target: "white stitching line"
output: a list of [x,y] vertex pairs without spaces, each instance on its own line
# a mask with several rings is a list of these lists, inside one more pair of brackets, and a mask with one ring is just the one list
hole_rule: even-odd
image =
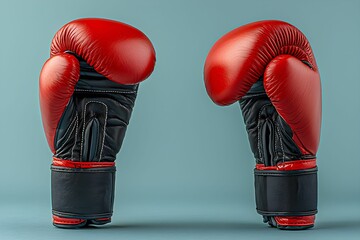
[[102,155],[104,144],[106,131],[107,121],[108,109],[106,104],[102,102],[98,102],[104,105],[106,109],[105,121],[104,126],[103,138],[102,145],[100,153],[99,161],[99,163],[102,157]]
[[274,123],[276,124],[276,129],[279,136],[281,149],[282,149],[282,161],[285,162],[285,160],[284,156],[285,156],[283,144],[283,140],[281,136],[279,128],[280,128],[279,124],[278,123]]
[[262,106],[259,112],[258,117],[258,123],[257,127],[258,131],[258,135],[257,140],[258,138],[258,143],[257,145],[260,159],[263,163],[263,160],[260,148],[260,116],[265,107],[269,106],[272,104],[270,103],[268,104],[266,104]]
[[[91,90],[81,89],[77,89],[74,91],[83,92],[91,92],[106,93],[126,93],[124,94],[129,93],[137,93],[137,91],[114,91],[98,90]],[[120,106],[126,110],[127,110],[127,107],[120,103],[118,103]]]
[[[60,142],[65,138],[68,133],[70,129],[72,129],[71,132],[72,133],[75,126],[76,125],[73,125],[76,119],[75,118],[70,122],[69,126],[64,134],[58,141],[59,142]],[[65,140],[67,141],[69,138],[69,137]]]
[[[278,133],[275,132],[274,142],[275,144],[274,143],[275,152],[277,155],[277,150],[276,152],[277,148],[276,139],[276,134]],[[276,123],[275,124],[275,128],[277,128]],[[277,157],[277,156],[276,155],[276,157]]]
[[82,156],[83,142],[84,138],[85,124],[86,123],[85,119],[86,107],[89,102],[85,104],[85,108],[83,112],[83,122],[84,122],[82,131],[81,140],[81,145],[79,157],[79,161],[82,161]]
[[77,141],[78,129],[78,115],[76,112],[76,116],[75,119],[76,117],[76,122],[75,127],[76,125],[75,140],[72,148],[71,155],[71,159],[75,159],[73,157],[74,153],[74,149],[76,145]]
[[102,155],[105,138],[105,134],[107,122],[108,109],[106,104],[102,102],[98,101],[90,101],[85,104],[85,105],[83,113],[83,120],[84,122],[82,132],[81,146],[80,153],[80,160],[82,160],[82,152],[84,139],[85,125],[86,122],[85,119],[87,105],[90,103],[96,103],[104,105],[106,110],[105,120],[104,127],[103,138],[102,145],[100,153],[99,160],[98,161],[100,162]]
[[261,153],[259,144],[260,142],[260,122],[258,118],[257,130],[258,128],[257,135],[258,135],[257,138],[258,142],[257,140],[257,146],[260,160],[263,162],[262,156]]
[[93,90],[79,89],[75,89],[75,92],[92,92],[107,93],[137,93],[137,91],[115,91],[99,90]]

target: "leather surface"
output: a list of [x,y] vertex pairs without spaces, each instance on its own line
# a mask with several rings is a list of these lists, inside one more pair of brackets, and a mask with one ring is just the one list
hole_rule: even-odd
[[108,218],[112,216],[114,196],[115,178],[115,167],[99,168],[89,168],[83,169],[52,166],[51,182],[52,190],[52,211],[54,215],[69,218],[94,219],[107,217]]
[[43,124],[48,143],[53,153],[52,190],[54,225],[61,227],[80,227],[89,224],[103,224],[111,221],[114,191],[114,172],[99,173],[101,168],[113,169],[116,155],[120,150],[135,102],[139,83],[147,78],[153,70],[155,62],[155,51],[149,39],[140,31],[135,28],[123,23],[104,19],[80,19],[68,23],[55,34],[51,46],[51,57],[44,65],[40,75],[40,102]]
[[268,64],[276,57],[283,54],[288,54],[293,56],[302,61],[308,62],[312,67],[314,72],[317,72],[317,65],[310,45],[303,33],[295,27],[288,23],[276,20],[266,20],[248,24],[235,29],[226,34],[218,40],[211,49],[207,57],[204,68],[204,76],[206,89],[211,99],[216,103],[220,105],[227,105],[235,102],[245,95],[256,81],[263,75]]
[[211,99],[217,104],[227,105],[239,100],[249,138],[251,148],[254,154],[257,164],[263,164],[267,166],[274,166],[280,162],[296,160],[314,159],[319,143],[321,119],[321,90],[320,79],[315,59],[310,45],[305,36],[295,27],[285,22],[274,20],[267,20],[248,24],[238,28],[226,34],[217,41],[211,49],[206,59],[204,71],[205,86]]
[[54,138],[61,116],[62,116],[69,101],[74,92],[75,87],[80,77],[80,65],[77,59],[72,54],[60,54],[53,57],[46,61],[40,74],[39,89],[40,105],[44,130],[49,146],[52,152],[55,153]]
[[265,71],[264,76],[264,86],[267,94],[276,110],[293,131],[293,139],[296,144],[304,155],[315,155],[317,151],[320,139],[321,117],[321,87],[319,74],[312,68],[302,62],[298,59],[290,55],[279,55],[270,62]]
[[155,51],[151,42],[141,31],[129,25],[116,21],[104,19],[90,18],[75,20],[63,26],[56,34],[53,39],[51,46],[51,57],[69,50],[80,56],[99,73],[112,81],[123,84],[136,84],[146,79],[153,72],[155,61]]
[[300,170],[290,171],[266,170],[254,170],[255,180],[256,202],[256,206],[258,213],[264,216],[305,216],[317,214],[317,168]]
[[[61,118],[78,82],[80,71],[80,67],[78,61],[71,54],[79,56],[89,65],[94,68],[95,72],[114,83],[134,85],[146,79],[152,73],[155,63],[155,51],[149,39],[140,31],[126,24],[114,21],[103,19],[80,19],[68,23],[57,32],[54,37],[51,46],[51,57],[44,65],[40,75],[40,101],[43,124],[48,143],[53,153],[55,153],[55,134]],[[103,84],[95,80],[84,84],[88,88],[95,89],[105,87]],[[115,86],[107,82],[108,90]]]
[[261,79],[248,94],[240,100],[240,105],[242,112],[248,135],[249,142],[257,164],[263,164],[266,166],[274,166],[282,162],[302,159],[302,155],[300,150],[293,140],[293,132],[289,126],[278,113],[265,92],[263,86],[263,82]]
[[115,83],[95,72],[93,68],[80,59],[81,64],[80,79],[69,102],[57,128],[55,139],[54,138],[56,151],[54,157],[62,159],[70,159],[74,161],[100,161],[107,162],[114,161],[117,153],[120,149],[131,115],[137,93],[138,85],[124,85]]
[[[227,105],[239,101],[247,131],[251,149],[254,155],[259,170],[289,170],[293,167],[299,170],[316,166],[315,162],[317,149],[319,144],[321,121],[321,84],[316,62],[309,43],[304,35],[295,27],[285,22],[274,20],[267,20],[248,24],[238,28],[226,34],[217,41],[211,49],[206,59],[204,70],[204,77],[206,89],[210,97],[216,104]],[[313,194],[307,198],[304,189],[297,189],[297,183],[293,180],[294,184],[290,184],[280,193],[287,197],[286,192],[290,192],[292,186],[303,201],[309,201],[309,205],[317,205]],[[268,192],[280,190],[268,186],[265,181],[258,181],[256,188],[257,198],[266,196]],[[281,206],[281,198],[271,203],[262,198],[266,203]],[[271,216],[264,219],[270,223],[276,220]],[[301,164],[293,164],[297,161],[301,161]],[[281,222],[286,222],[283,217]],[[313,184],[317,184],[314,179]]]

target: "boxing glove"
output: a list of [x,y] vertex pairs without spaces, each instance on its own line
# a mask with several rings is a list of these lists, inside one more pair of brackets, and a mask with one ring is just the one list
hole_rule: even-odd
[[39,81],[40,103],[43,125],[47,141],[53,154],[53,159],[51,167],[51,181],[53,224],[58,227],[75,228],[91,224],[98,225],[110,222],[113,209],[115,177],[115,158],[121,147],[137,94],[138,88],[138,83],[146,79],[153,70],[155,62],[155,51],[149,39],[139,30],[126,24],[114,21],[102,19],[80,19],[71,22],[62,27],[55,35],[52,41],[50,58],[46,61],[41,71]]
[[287,23],[280,21],[271,20],[252,23],[238,28],[221,37],[214,45],[207,56],[204,68],[204,76],[206,89],[211,99],[218,105],[229,105],[239,100],[251,148],[256,161],[255,174],[255,193],[257,212],[263,216],[264,222],[268,222],[271,226],[283,229],[305,229],[313,226],[317,209],[317,176],[316,153],[318,148],[321,123],[321,87],[318,69],[310,44],[304,35],[295,27]]

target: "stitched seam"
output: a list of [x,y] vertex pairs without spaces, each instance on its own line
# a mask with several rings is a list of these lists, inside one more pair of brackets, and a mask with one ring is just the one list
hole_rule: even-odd
[[74,220],[75,221],[67,220],[60,220],[56,219],[58,220],[54,220],[54,222],[59,224],[63,223],[64,224],[68,223],[73,224],[79,224],[84,222],[86,220],[82,220],[80,219],[76,221]]
[[86,108],[89,102],[88,101],[85,105],[85,107],[83,113],[83,122],[84,122],[82,131],[81,140],[80,154],[78,155],[80,156],[79,160],[82,161],[83,149],[83,143],[84,137],[85,125],[86,123],[85,118]]
[[[284,212],[280,211],[279,212],[273,211],[261,210],[257,208],[256,209],[259,213],[263,215],[263,214],[280,215],[284,215],[288,214],[288,212]],[[308,215],[313,215],[317,213],[317,209],[313,210],[308,210],[302,211],[298,211],[298,213],[303,213],[307,214],[308,212]]]
[[[276,138],[277,132],[275,132],[274,143],[276,156],[274,157],[277,158],[277,152],[276,149],[277,151],[277,146],[276,141],[277,143]],[[277,124],[275,122],[275,128],[277,128]]]
[[102,157],[103,148],[105,139],[105,134],[107,122],[108,109],[106,104],[102,102],[98,101],[90,101],[85,104],[85,105],[83,113],[83,120],[84,122],[82,132],[81,146],[80,153],[80,160],[82,160],[83,145],[84,139],[85,125],[86,123],[85,118],[87,105],[90,103],[94,103],[103,104],[101,105],[105,106],[106,111],[105,118],[104,128],[102,144],[100,153],[99,160],[98,159],[99,163]]
[[285,156],[284,158],[285,154],[283,144],[283,140],[281,136],[278,123],[274,123],[276,124],[276,130],[279,136],[281,149],[282,151],[282,162],[285,162]]
[[[86,165],[93,165],[98,163],[96,162],[84,162],[74,161],[71,159],[67,159],[55,157],[53,157],[53,161],[59,161],[63,162],[64,161],[68,161],[75,165],[77,164]],[[101,162],[100,165],[106,164],[109,163],[112,165],[110,166],[115,166],[114,162]],[[61,165],[62,166],[55,165],[53,166],[56,167],[64,167]],[[71,166],[70,168],[72,168]]]
[[[290,177],[297,176],[302,175],[300,176],[307,175],[316,175],[317,173],[317,171],[312,171],[310,172],[305,172],[289,173],[269,173],[263,172],[265,173],[258,173],[254,175],[257,176],[266,176],[270,177],[272,176],[277,177],[275,176],[284,177]],[[275,169],[274,171],[276,171]]]
[[[78,216],[78,214],[76,214],[68,212],[53,210],[52,209],[53,214],[57,216],[58,215],[63,215],[63,216],[65,215],[71,216],[71,218],[77,218]],[[95,216],[92,218],[97,218],[108,217],[108,215],[112,215],[113,213],[113,211],[109,212],[106,212],[98,214],[91,214],[91,216]],[[85,216],[88,216],[88,214],[85,214]],[[62,216],[58,216],[58,217],[62,217]]]
[[106,110],[105,120],[104,127],[103,138],[102,145],[100,153],[99,161],[99,163],[102,157],[103,148],[104,144],[106,131],[107,121],[108,109],[106,104],[102,102],[101,103],[105,106]]
[[[116,93],[133,94],[133,93],[137,94],[137,91],[120,91],[104,90],[93,90],[81,89],[77,89],[74,91],[83,92],[87,92],[104,93]],[[128,110],[128,108],[119,102],[118,103],[119,105],[126,110]]]
[[[83,173],[107,173],[112,174],[116,172],[117,171],[113,168],[115,167],[103,167],[102,169],[92,168],[83,168],[80,170],[75,168],[69,169],[57,169],[53,168],[52,170],[53,172],[64,173],[72,174]],[[111,179],[110,181],[112,181]]]
[[260,148],[260,116],[265,107],[269,106],[272,104],[270,103],[268,104],[266,104],[263,106],[261,108],[258,115],[258,124],[257,126],[258,132],[257,136],[258,134],[257,141],[258,139],[258,143],[257,145],[260,159],[260,161],[261,159],[264,164],[264,160],[263,160]]
[[[100,136],[100,128],[97,128],[97,135]],[[99,156],[99,160],[100,162],[102,151],[101,149],[100,158]],[[105,137],[105,133],[106,132],[104,132],[103,138],[104,139]],[[105,121],[105,125],[106,125],[106,119]],[[105,130],[105,126],[104,125],[104,130],[105,131]],[[102,144],[104,144],[104,141],[103,142]]]
[[74,149],[76,145],[77,141],[78,131],[78,115],[76,112],[76,118],[75,116],[76,120],[76,125],[75,125],[76,127],[75,138],[73,146],[71,152],[71,159],[75,159],[73,157],[74,153]]
[[314,223],[293,223],[289,224],[283,223],[285,224],[278,223],[279,225],[284,226],[304,226],[311,225]]
[[137,93],[137,91],[122,91],[106,90],[95,90],[79,89],[74,90],[77,92],[88,92],[103,93],[129,93],[129,94],[133,93]]

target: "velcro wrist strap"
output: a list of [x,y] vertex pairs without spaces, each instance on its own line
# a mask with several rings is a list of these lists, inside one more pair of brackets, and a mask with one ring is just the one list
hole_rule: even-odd
[[313,215],[317,213],[317,168],[310,169],[289,171],[267,170],[254,170],[255,176],[255,190],[257,210],[260,215],[267,216],[302,216]]
[[115,175],[116,167],[80,168],[73,168],[51,165],[51,171],[52,207],[54,215],[67,218],[94,219],[111,217],[112,215],[114,196]]

